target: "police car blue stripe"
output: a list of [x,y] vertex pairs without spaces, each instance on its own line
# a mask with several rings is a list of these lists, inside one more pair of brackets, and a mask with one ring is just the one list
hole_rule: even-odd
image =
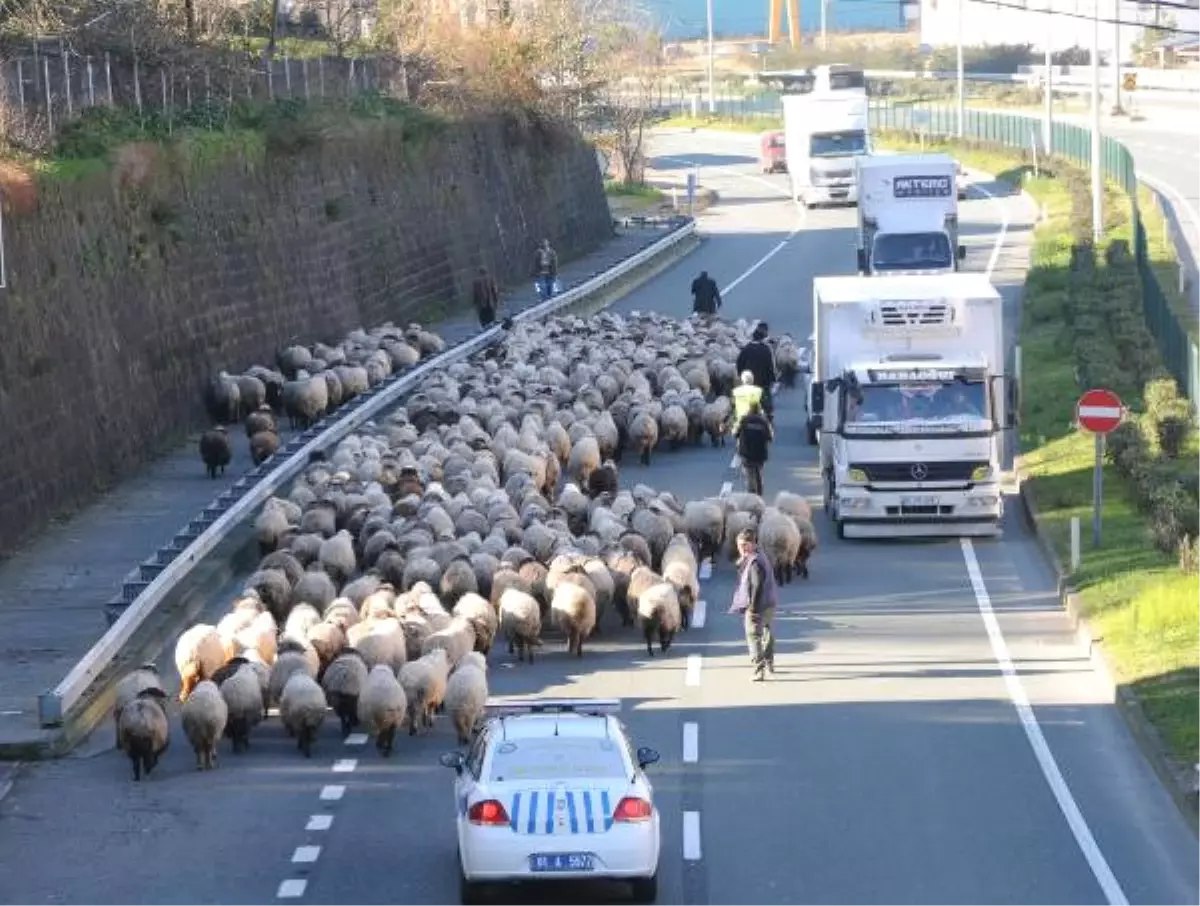
[[583,800],[586,828],[588,833],[594,833],[594,828],[592,810],[591,792],[586,789],[583,793]]
[[519,826],[519,821],[521,798],[521,792],[514,793],[512,805],[512,813],[510,818],[510,822],[512,830],[517,831]]
[[601,797],[604,831],[610,830],[613,822],[609,796],[607,790],[602,790]]
[[532,791],[530,798],[530,812],[527,825],[527,833],[535,833],[537,808],[539,795],[537,791]]
[[545,823],[545,832],[549,834],[553,833],[554,825],[554,815],[555,795],[554,791],[548,791],[547,796],[547,811]]
[[579,830],[578,819],[577,819],[575,798],[578,794],[575,792],[568,792],[567,797],[568,813],[570,824],[570,829],[572,834],[578,834]]

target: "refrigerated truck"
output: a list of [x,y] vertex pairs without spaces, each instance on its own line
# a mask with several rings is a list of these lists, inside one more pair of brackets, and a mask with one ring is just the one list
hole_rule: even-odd
[[818,445],[825,506],[840,538],[997,535],[1003,515],[1000,478],[1003,432],[1015,426],[1018,397],[1017,381],[1006,374],[1002,298],[986,277],[976,273],[934,275],[817,277],[813,284],[814,333],[805,390],[807,441]]
[[866,96],[851,92],[814,93],[781,96],[784,117],[785,150],[793,200],[809,207],[818,204],[855,204],[858,198],[855,159],[869,153],[870,143]]
[[855,159],[859,191],[857,238],[858,273],[871,274],[935,274],[956,272],[966,248],[959,244],[958,194],[956,184],[958,164],[950,155],[938,154],[870,155]]

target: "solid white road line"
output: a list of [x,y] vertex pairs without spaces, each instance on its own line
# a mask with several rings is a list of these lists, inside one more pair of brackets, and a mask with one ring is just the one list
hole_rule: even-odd
[[983,187],[974,184],[969,187],[978,191],[991,200],[1000,219],[1000,224],[985,271],[985,276],[990,278],[998,262],[1006,237],[1009,226],[1009,221],[1003,199],[995,195]]
[[739,467],[740,463],[740,455],[735,453],[732,458],[729,467],[731,470],[735,470]]
[[353,772],[357,766],[357,759],[339,759],[333,764],[332,771],[336,773],[346,773]]
[[967,571],[995,658],[1001,670],[1008,692],[1040,768],[1078,844],[1109,904],[1113,906],[1127,906],[1128,902],[1120,885],[1100,850],[1089,827],[1072,795],[1047,743],[1008,651],[1006,643],[992,607],[971,540],[964,538],[960,540]]
[[353,733],[345,737],[344,744],[348,746],[360,746],[365,745],[368,741],[368,735],[364,733]]
[[700,815],[698,811],[684,811],[683,816],[683,858],[688,861],[699,861],[702,856],[700,828]]
[[704,559],[698,565],[698,580],[706,581],[711,577],[712,569],[712,562],[708,559]]
[[320,799],[324,801],[338,801],[344,796],[346,788],[344,785],[327,785],[322,788],[320,795]]
[[694,763],[698,762],[698,724],[695,722],[685,722],[683,726],[683,761],[686,763]]
[[292,859],[292,863],[300,864],[316,862],[320,854],[321,846],[300,846],[295,849]]
[[309,820],[305,828],[306,831],[328,831],[332,825],[334,816],[329,814],[315,814],[310,816]]
[[296,898],[300,897],[304,894],[307,884],[306,879],[289,879],[283,881],[280,885],[277,892],[277,898]]
[[694,606],[690,627],[696,629],[700,629],[704,628],[706,622],[707,606],[705,599],[698,599]]
[[700,685],[702,658],[700,654],[689,654],[686,662],[685,681],[685,685],[692,687],[696,687]]

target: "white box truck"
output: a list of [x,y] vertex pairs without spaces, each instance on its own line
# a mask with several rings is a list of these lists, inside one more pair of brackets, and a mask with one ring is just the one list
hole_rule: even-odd
[[907,154],[903,155],[874,155],[856,158],[856,165],[859,194],[857,240],[858,271],[864,274],[934,274],[956,272],[966,250],[959,244],[958,225],[957,162],[947,154]]
[[814,334],[806,392],[808,442],[818,443],[826,509],[840,537],[904,537],[999,534],[1003,510],[1000,481],[1002,433],[1016,424],[1017,382],[1006,376],[1002,298],[985,276],[974,272],[929,276],[833,276],[813,280]]
[[870,153],[867,96],[853,92],[814,93],[783,95],[781,99],[784,114],[785,150],[793,200],[811,207],[817,204],[856,203],[858,198],[854,158]]

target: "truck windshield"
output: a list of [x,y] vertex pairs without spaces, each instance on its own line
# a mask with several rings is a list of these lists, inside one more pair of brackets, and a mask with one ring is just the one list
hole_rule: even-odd
[[814,158],[836,157],[866,154],[866,139],[865,132],[861,130],[853,130],[844,132],[812,134],[810,142],[810,156]]
[[872,268],[876,271],[918,270],[933,270],[949,268],[953,263],[953,255],[948,236],[943,232],[905,234],[880,234],[875,239],[872,258]]
[[859,384],[859,394],[847,396],[845,424],[867,425],[874,423],[914,420],[947,422],[976,420],[988,418],[988,396],[984,382],[954,382],[940,384]]

